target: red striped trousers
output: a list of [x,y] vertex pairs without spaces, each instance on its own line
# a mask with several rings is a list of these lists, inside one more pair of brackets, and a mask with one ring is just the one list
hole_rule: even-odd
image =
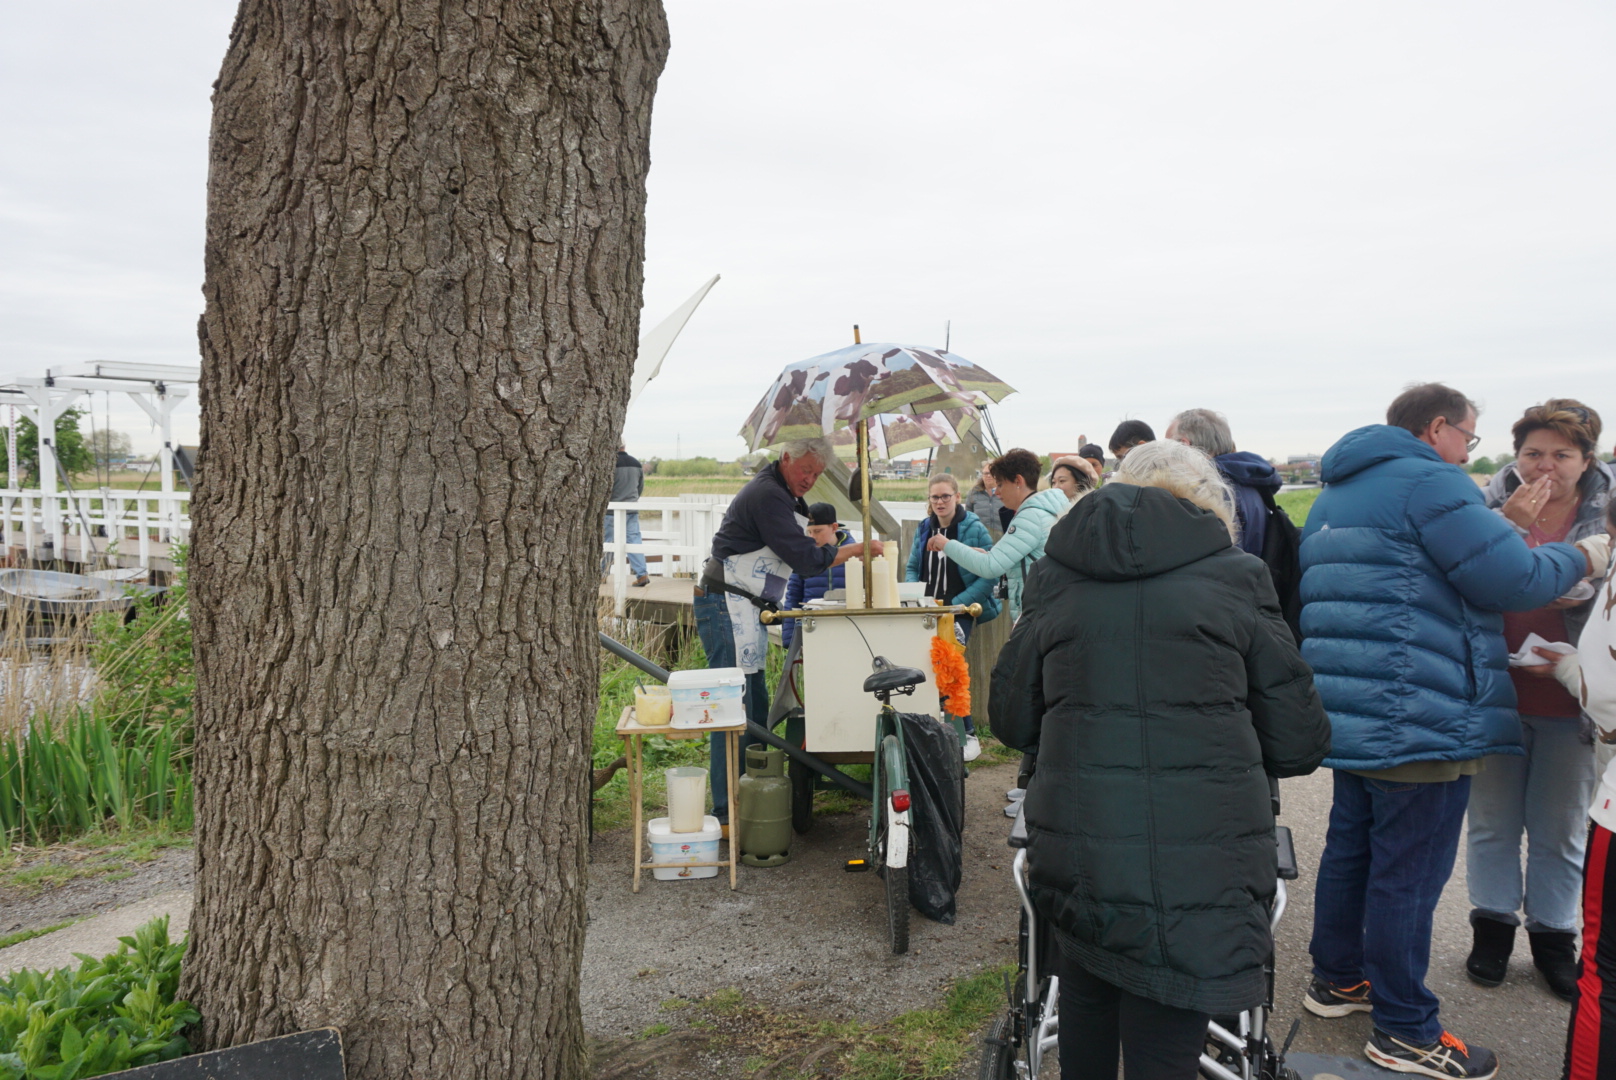
[[1572,1008],[1564,1075],[1565,1080],[1616,1080],[1616,926],[1607,926],[1604,916],[1607,896],[1616,897],[1616,858],[1612,857],[1613,832],[1596,823],[1591,827],[1584,867],[1582,967],[1578,983],[1578,997]]

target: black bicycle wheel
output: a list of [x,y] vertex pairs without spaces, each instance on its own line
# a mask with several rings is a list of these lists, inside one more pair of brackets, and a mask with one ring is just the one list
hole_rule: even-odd
[[792,825],[795,832],[800,835],[809,833],[813,825],[813,796],[815,785],[815,772],[799,762],[792,762],[790,768]]
[[1011,1080],[1015,1073],[1014,1049],[1010,1042],[1014,1026],[1012,1016],[1006,1013],[996,1019],[983,1043],[977,1080]]
[[908,947],[910,902],[908,892],[907,869],[888,866],[884,870],[888,923],[888,936],[892,954],[904,954]]

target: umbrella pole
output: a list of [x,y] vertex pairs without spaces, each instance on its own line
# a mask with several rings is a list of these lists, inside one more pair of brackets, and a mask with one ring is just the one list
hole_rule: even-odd
[[[860,477],[863,538],[867,544],[872,538],[871,483],[868,435],[868,422],[862,419],[858,421],[857,437]],[[867,546],[862,561],[864,604],[866,608],[874,608],[873,571],[873,558]]]
[[[864,604],[866,608],[874,608],[873,571],[873,557],[868,546],[873,537],[871,502],[871,482],[868,435],[868,421],[862,417],[857,420],[856,441],[859,466],[862,519],[862,537],[866,546],[862,564]],[[853,330],[854,344],[861,344],[860,328],[855,323]]]

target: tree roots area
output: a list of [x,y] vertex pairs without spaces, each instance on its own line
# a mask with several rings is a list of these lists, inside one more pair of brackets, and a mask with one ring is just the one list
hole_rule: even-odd
[[[866,821],[863,804],[839,800],[843,813],[820,814],[810,835],[795,838],[791,863],[773,870],[741,868],[740,889],[730,892],[727,878],[642,883],[640,894],[631,893],[632,836],[626,827],[598,833],[591,849],[590,922],[583,972],[583,1015],[593,1043],[595,1080],[681,1080],[685,1078],[908,1080],[976,1077],[982,1034],[1004,1006],[1004,976],[1014,962],[1018,904],[1011,879],[1004,792],[1014,785],[1015,765],[974,768],[968,785],[964,864],[956,926],[940,926],[912,913],[910,953],[894,957],[886,946],[882,883],[876,875],[844,873],[843,860],[862,855]],[[1463,966],[1470,944],[1464,845],[1438,908],[1427,983],[1443,1002],[1443,1023],[1463,1038],[1495,1050],[1511,1078],[1559,1076],[1569,1007],[1552,995],[1519,946],[1503,986],[1483,989],[1466,978]],[[1331,772],[1284,781],[1282,821],[1293,829],[1302,874],[1277,933],[1278,971],[1273,1028],[1281,1039],[1301,1017],[1294,1050],[1362,1064],[1371,1019],[1363,1014],[1323,1021],[1299,1008],[1309,977],[1314,874],[1323,845],[1331,799]]]
[[646,870],[638,894],[631,892],[633,839],[630,827],[597,833],[591,846],[590,919],[582,979],[584,1021],[592,1037],[595,1078],[748,1077],[974,1077],[980,1034],[1004,1003],[1004,976],[1014,961],[1018,903],[1012,879],[1004,792],[1015,784],[1015,765],[975,768],[968,780],[963,877],[955,926],[940,925],[911,912],[909,952],[893,956],[887,945],[883,879],[872,873],[847,873],[844,861],[865,855],[866,805],[853,802],[854,812],[820,813],[810,834],[794,837],[790,862],[773,869],[740,868],[739,889],[729,890],[727,870],[708,880],[654,881]]

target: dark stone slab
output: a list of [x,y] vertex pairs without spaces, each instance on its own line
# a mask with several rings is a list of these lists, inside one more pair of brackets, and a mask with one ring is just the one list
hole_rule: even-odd
[[1298,1071],[1304,1080],[1388,1080],[1406,1075],[1383,1069],[1364,1058],[1351,1059],[1293,1051],[1286,1056],[1286,1064]]
[[334,1028],[307,1031],[217,1051],[192,1055],[170,1061],[106,1075],[105,1080],[345,1080],[340,1032]]

